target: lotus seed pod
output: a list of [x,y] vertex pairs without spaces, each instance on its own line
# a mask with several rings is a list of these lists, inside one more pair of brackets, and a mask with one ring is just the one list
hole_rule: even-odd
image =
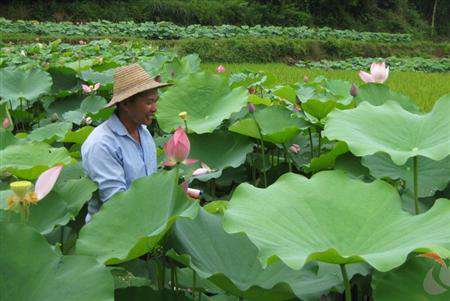
[[10,188],[18,198],[22,200],[29,191],[31,191],[32,185],[32,183],[28,181],[18,181],[10,183]]
[[350,91],[350,95],[354,97],[356,97],[358,93],[358,87],[354,84],[352,84]]
[[179,117],[183,120],[186,120],[187,116],[187,112],[184,111],[179,113]]
[[252,87],[248,88],[249,95],[250,94],[255,94],[256,92],[256,91],[255,87]]

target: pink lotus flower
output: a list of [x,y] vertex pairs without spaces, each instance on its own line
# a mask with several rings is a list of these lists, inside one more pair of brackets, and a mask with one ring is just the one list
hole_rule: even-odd
[[218,73],[222,73],[225,72],[225,67],[223,65],[219,65],[216,69],[217,74]]
[[205,174],[206,174],[213,171],[212,169],[203,162],[201,162],[201,168],[194,170],[192,175],[195,176],[199,176]]
[[362,71],[359,71],[359,75],[362,80],[366,83],[384,83],[387,79],[389,75],[389,67],[386,68],[385,63],[386,62],[375,62],[371,64],[370,73],[370,74],[366,72]]
[[11,124],[11,122],[9,118],[7,117],[5,118],[4,119],[2,123],[2,127],[5,129],[9,128]]
[[86,42],[82,40],[80,40],[79,43],[81,45],[86,45]]
[[189,197],[196,199],[199,199],[202,194],[201,190],[190,188],[188,186],[188,181],[184,181],[181,185],[182,185],[183,189]]
[[10,188],[14,193],[12,196],[8,197],[7,201],[8,209],[14,208],[16,204],[21,204],[27,206],[30,204],[35,204],[47,196],[53,188],[58,178],[63,167],[62,165],[58,165],[47,170],[40,175],[36,181],[34,191],[32,191],[32,183],[28,181],[18,181],[10,183]]
[[300,152],[301,149],[299,145],[297,144],[292,144],[289,148],[289,149],[291,152],[296,154]]
[[166,143],[164,146],[164,151],[168,159],[168,160],[163,163],[164,166],[173,166],[179,163],[182,163],[188,165],[195,163],[197,160],[187,158],[189,154],[190,150],[190,143],[188,138],[183,128],[179,127],[177,129],[170,139]]
[[82,84],[81,87],[82,85],[83,92],[88,93],[94,92],[95,91],[99,89],[101,85],[99,84],[101,83],[97,83],[93,85],[88,85]]

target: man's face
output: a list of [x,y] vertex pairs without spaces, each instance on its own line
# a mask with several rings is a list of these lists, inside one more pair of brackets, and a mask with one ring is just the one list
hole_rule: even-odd
[[157,109],[157,105],[156,102],[158,98],[158,93],[157,89],[152,89],[139,94],[135,98],[134,102],[129,102],[131,103],[126,104],[128,114],[131,119],[137,124],[143,124],[147,125],[147,126],[151,124],[155,113]]

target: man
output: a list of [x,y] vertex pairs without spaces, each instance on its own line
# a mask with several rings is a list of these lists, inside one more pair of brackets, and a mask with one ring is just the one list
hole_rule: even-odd
[[[83,167],[87,175],[98,184],[100,202],[106,202],[115,194],[129,188],[133,180],[154,173],[157,169],[155,144],[147,126],[151,124],[156,110],[156,102],[158,98],[158,88],[170,85],[166,83],[160,83],[157,78],[152,79],[139,64],[134,64],[124,67],[116,68],[114,76],[114,87],[112,100],[108,103],[107,107],[116,106],[116,110],[109,119],[95,128],[83,144],[81,150]],[[99,210],[101,203],[95,200],[90,200],[86,220],[90,220],[92,214]]]

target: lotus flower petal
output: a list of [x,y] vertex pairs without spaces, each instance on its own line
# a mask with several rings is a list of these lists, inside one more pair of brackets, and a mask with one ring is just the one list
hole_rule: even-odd
[[222,73],[225,72],[225,67],[223,65],[219,65],[216,69],[217,74],[218,73]]
[[58,165],[49,169],[44,172],[39,176],[35,185],[35,192],[39,201],[42,199],[51,191],[55,184],[58,178],[63,167],[62,165]]
[[80,85],[82,86],[83,92],[88,93],[90,93],[92,90],[90,86],[84,84]]
[[359,71],[359,73],[358,74],[362,81],[364,81],[366,83],[373,83],[374,81],[373,77],[372,75],[368,73],[363,71]]
[[205,174],[209,172],[210,171],[206,168],[199,168],[195,170],[194,170],[192,175],[195,176],[197,176]]
[[7,117],[3,120],[2,125],[2,127],[5,129],[9,127],[11,124],[11,122],[9,118]]
[[91,90],[95,91],[99,89],[100,87],[100,83],[96,83],[93,87],[93,89]]
[[197,189],[187,188],[187,193],[189,197],[196,199],[200,198],[201,194],[201,191]]

